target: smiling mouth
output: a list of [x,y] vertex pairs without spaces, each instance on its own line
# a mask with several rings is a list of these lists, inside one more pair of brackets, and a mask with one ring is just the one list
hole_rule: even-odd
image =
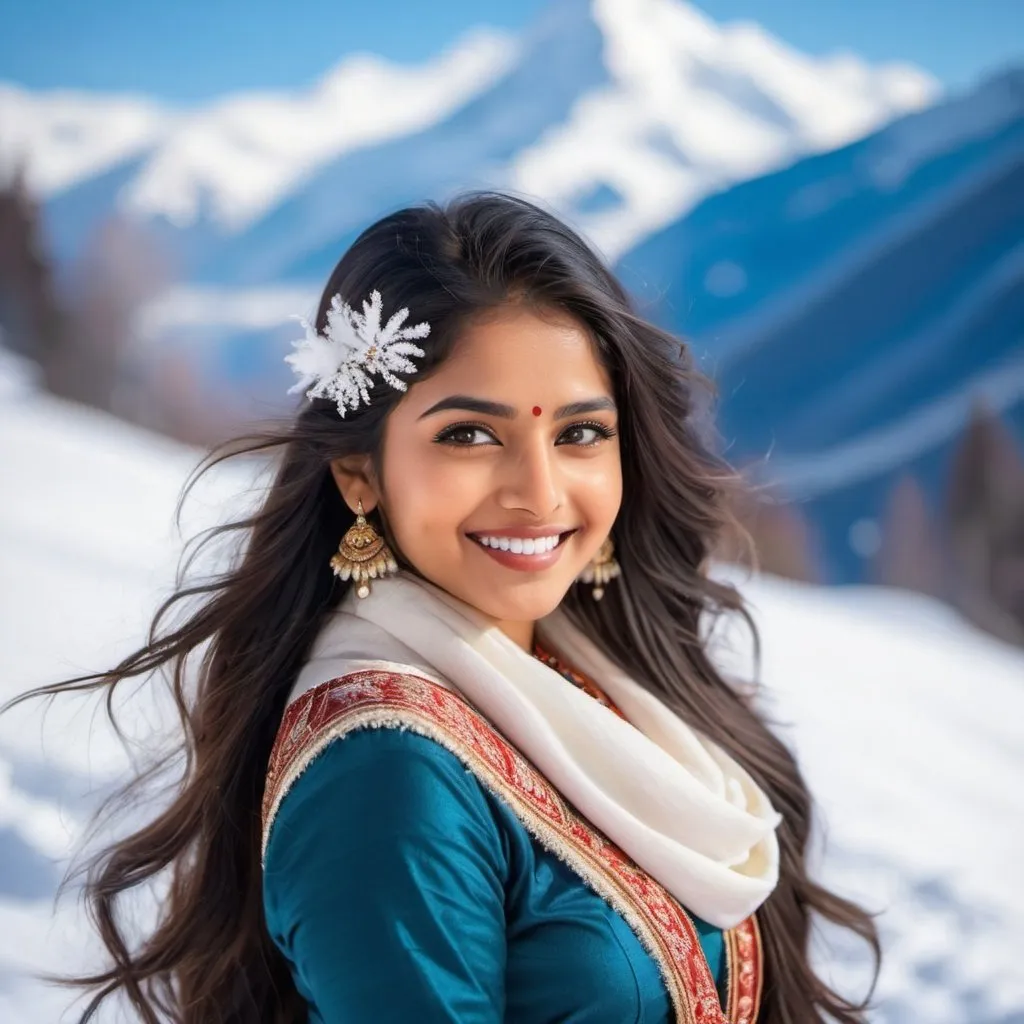
[[490,554],[540,558],[560,548],[569,537],[576,533],[576,529],[529,538],[482,534],[466,534],[472,541]]

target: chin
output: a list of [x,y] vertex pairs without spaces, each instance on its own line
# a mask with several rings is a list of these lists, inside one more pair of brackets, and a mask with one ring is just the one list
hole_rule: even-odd
[[553,581],[533,581],[499,587],[468,588],[465,593],[455,595],[488,617],[500,622],[534,622],[548,615],[558,607],[568,589],[568,585]]

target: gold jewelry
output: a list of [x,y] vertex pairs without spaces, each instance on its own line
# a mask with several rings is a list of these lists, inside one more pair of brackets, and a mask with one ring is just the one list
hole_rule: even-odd
[[335,574],[343,580],[351,579],[355,585],[357,597],[365,598],[370,595],[370,580],[398,573],[398,566],[394,555],[383,539],[365,518],[362,503],[360,499],[357,503],[356,521],[344,535],[339,545],[338,551],[329,562]]
[[620,575],[621,569],[614,557],[614,545],[610,535],[605,540],[592,560],[577,578],[582,582],[594,584],[592,594],[594,600],[599,600],[603,597],[606,584]]

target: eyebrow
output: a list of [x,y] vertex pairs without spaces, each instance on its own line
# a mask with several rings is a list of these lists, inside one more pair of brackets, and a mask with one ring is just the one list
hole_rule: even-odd
[[[467,411],[503,419],[515,419],[519,413],[513,406],[465,395],[453,395],[441,400],[422,413],[419,419],[423,419],[440,412],[452,410]],[[611,398],[603,396],[571,403],[555,409],[554,418],[559,420],[583,414],[600,411],[616,411],[615,403]]]
[[562,406],[555,411],[554,418],[558,420],[593,412],[602,411],[616,412],[616,404],[611,398],[602,396],[598,398],[588,399]]

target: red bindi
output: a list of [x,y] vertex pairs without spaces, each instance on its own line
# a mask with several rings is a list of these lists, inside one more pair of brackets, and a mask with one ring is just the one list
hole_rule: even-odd
[[538,406],[534,406],[532,410],[533,415],[539,417],[542,413],[542,409]]

